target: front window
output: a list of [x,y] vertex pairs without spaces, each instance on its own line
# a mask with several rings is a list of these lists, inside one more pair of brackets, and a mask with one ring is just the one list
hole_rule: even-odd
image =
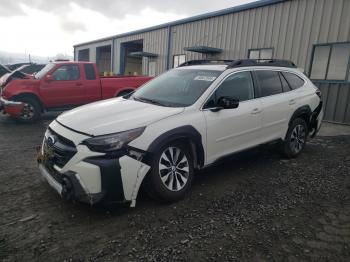
[[217,89],[207,102],[204,108],[209,108],[217,106],[217,101],[222,97],[230,97],[238,99],[241,102],[253,99],[255,98],[254,86],[251,73],[247,71],[243,72],[235,73],[226,78],[223,82]]
[[164,106],[179,107],[184,107],[192,105],[207,89],[212,83],[223,71],[209,70],[187,69],[175,69],[170,71],[169,71],[162,75],[147,83],[133,94],[131,98],[141,101],[157,104]]
[[78,80],[80,77],[79,67],[76,65],[63,65],[56,69],[52,74],[52,78],[57,81],[69,81]]
[[54,63],[50,63],[48,64],[38,72],[35,74],[35,78],[38,79],[42,79],[55,65]]

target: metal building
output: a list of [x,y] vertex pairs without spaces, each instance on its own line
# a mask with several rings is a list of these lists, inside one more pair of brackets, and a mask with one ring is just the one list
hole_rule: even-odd
[[188,60],[208,58],[209,59],[268,58],[289,59],[305,70],[305,72],[321,90],[324,96],[325,106],[325,120],[342,123],[350,124],[350,0],[261,0],[252,3],[188,18],[165,24],[76,45],[74,47],[74,56],[76,60],[87,60],[96,62],[101,72],[112,71],[117,74],[133,74],[157,75]]

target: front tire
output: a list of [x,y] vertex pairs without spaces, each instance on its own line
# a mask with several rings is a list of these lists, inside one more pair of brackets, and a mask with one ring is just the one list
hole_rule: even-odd
[[41,116],[41,107],[39,103],[36,99],[29,97],[23,97],[15,100],[24,104],[24,106],[21,112],[21,113],[17,118],[20,122],[27,123],[32,123],[37,121]]
[[284,155],[288,158],[294,158],[301,154],[305,147],[307,141],[308,127],[305,120],[301,118],[296,118],[291,124],[288,129],[286,137],[282,145],[282,151]]
[[151,170],[147,179],[148,192],[152,197],[165,202],[174,202],[183,198],[191,187],[194,176],[193,163],[193,158],[189,149],[182,143],[171,143],[161,148],[153,157],[151,166]]

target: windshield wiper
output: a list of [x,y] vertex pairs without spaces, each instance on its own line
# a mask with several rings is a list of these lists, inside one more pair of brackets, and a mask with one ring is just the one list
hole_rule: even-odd
[[168,106],[156,100],[144,98],[140,98],[140,97],[133,96],[133,99],[137,101],[148,103],[149,103],[162,106]]

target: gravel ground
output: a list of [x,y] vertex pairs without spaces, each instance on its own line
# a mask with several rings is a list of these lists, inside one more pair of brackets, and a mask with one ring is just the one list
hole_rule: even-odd
[[142,193],[134,210],[121,205],[93,207],[76,203],[64,202],[40,177],[35,162],[36,148],[41,142],[45,128],[55,115],[51,115],[35,125],[20,125],[5,116],[0,116],[0,260],[7,261],[169,261],[222,261],[226,260],[237,261],[350,261],[350,136],[324,137],[312,140],[299,158],[294,160],[284,160],[271,148],[263,148],[241,154],[197,174],[193,189],[186,199],[175,204],[165,205],[150,200]]

